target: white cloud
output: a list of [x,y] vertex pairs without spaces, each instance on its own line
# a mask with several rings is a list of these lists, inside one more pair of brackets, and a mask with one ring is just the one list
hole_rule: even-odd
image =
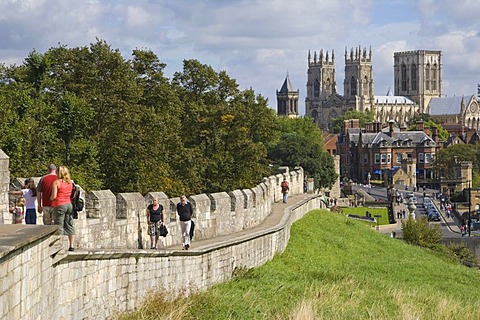
[[299,89],[302,109],[305,93],[308,51],[335,50],[337,91],[343,93],[344,60],[343,56],[345,47],[372,47],[375,88],[375,94],[384,94],[393,82],[393,51],[425,49],[442,50],[444,91],[448,95],[468,93],[469,88],[475,90],[480,68],[477,57],[480,48],[479,23],[480,1],[420,0],[394,1],[370,0],[366,1],[308,0],[294,2],[285,0],[195,1],[180,0],[172,1],[165,0],[149,1],[106,0],[73,1],[53,0],[2,0],[0,7],[0,63],[21,63],[32,49],[42,52],[59,43],[72,47],[89,45],[97,37],[106,41],[114,48],[118,48],[127,59],[134,48],[152,49],[167,66],[166,74],[181,70],[183,59],[196,59],[219,70],[224,69],[238,82],[241,88],[252,88],[269,98],[272,107],[276,107],[275,93],[281,86],[288,71],[294,87]]

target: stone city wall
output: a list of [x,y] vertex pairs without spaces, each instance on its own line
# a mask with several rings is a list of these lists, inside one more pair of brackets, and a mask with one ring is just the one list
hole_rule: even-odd
[[[205,290],[215,284],[230,279],[236,269],[257,267],[272,259],[276,253],[283,252],[287,245],[290,234],[291,225],[311,210],[322,207],[321,197],[313,194],[311,197],[297,204],[286,208],[281,222],[277,225],[261,231],[240,236],[233,241],[217,242],[206,249],[187,251],[124,249],[79,250],[67,253],[60,249],[60,238],[54,226],[28,226],[24,225],[4,226],[0,225],[0,234],[3,228],[18,228],[20,234],[6,246],[5,237],[0,244],[0,281],[2,285],[0,293],[0,319],[83,319],[110,318],[118,312],[128,311],[138,307],[152,290],[162,290],[166,296],[172,298],[179,295],[187,295],[199,290]],[[130,207],[125,216],[116,217],[124,222],[129,221],[129,216],[134,216],[138,195],[134,194],[130,198],[126,196],[118,197],[121,201],[125,200]],[[214,197],[219,203],[224,201],[233,207],[232,202],[227,202],[224,193]],[[115,228],[120,232],[128,232],[129,227],[121,223]],[[221,211],[216,206],[214,215],[231,214],[231,210]],[[211,205],[203,195],[199,195],[197,201],[202,200]],[[87,219],[102,220],[104,224],[109,225],[99,217]],[[124,239],[136,239],[126,235]],[[263,202],[257,199],[257,205]],[[111,203],[114,197],[109,197]],[[273,195],[278,193],[272,190]]]
[[[79,219],[75,221],[76,235],[76,247],[85,249],[102,248],[148,248],[150,239],[147,232],[146,206],[156,197],[164,208],[165,220],[169,233],[166,238],[161,238],[161,247],[181,244],[181,234],[176,212],[176,204],[180,201],[179,197],[169,198],[162,192],[151,192],[144,197],[139,193],[121,193],[115,196],[110,190],[90,191],[85,197],[85,211],[79,214]],[[194,212],[193,219],[196,225],[195,239],[205,239],[235,233],[259,225],[270,212],[272,203],[282,200],[280,184],[285,176],[290,184],[290,194],[296,194],[303,193],[303,169],[297,167],[296,170],[264,178],[263,182],[253,188],[208,194],[201,194],[188,197],[193,207]]]

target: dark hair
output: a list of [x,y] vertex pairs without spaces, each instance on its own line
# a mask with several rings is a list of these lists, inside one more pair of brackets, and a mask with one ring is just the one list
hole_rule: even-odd
[[37,196],[37,191],[35,183],[33,178],[30,178],[25,180],[25,186],[27,187],[28,184],[28,188],[32,191],[32,196],[35,197]]

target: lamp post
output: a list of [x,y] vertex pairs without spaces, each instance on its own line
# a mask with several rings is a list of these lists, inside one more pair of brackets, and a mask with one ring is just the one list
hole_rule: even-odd
[[469,179],[469,199],[468,204],[469,202],[468,220],[468,235],[470,238],[471,234],[471,182]]

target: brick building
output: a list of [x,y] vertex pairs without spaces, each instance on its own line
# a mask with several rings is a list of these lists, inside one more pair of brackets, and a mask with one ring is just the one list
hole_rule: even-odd
[[360,128],[358,119],[344,120],[343,129],[338,138],[337,147],[337,153],[340,157],[340,175],[361,183],[367,183],[371,180],[393,181],[393,174],[406,163],[416,163],[415,170],[411,173],[414,179],[404,180],[404,184],[408,185],[416,182],[417,186],[432,186],[435,182],[433,167],[433,161],[440,148],[436,128],[432,128],[431,136],[427,135],[423,127],[423,122],[418,122],[416,131],[402,131],[394,127],[394,121],[389,122],[389,126],[383,129],[380,122],[368,123],[364,128]]

